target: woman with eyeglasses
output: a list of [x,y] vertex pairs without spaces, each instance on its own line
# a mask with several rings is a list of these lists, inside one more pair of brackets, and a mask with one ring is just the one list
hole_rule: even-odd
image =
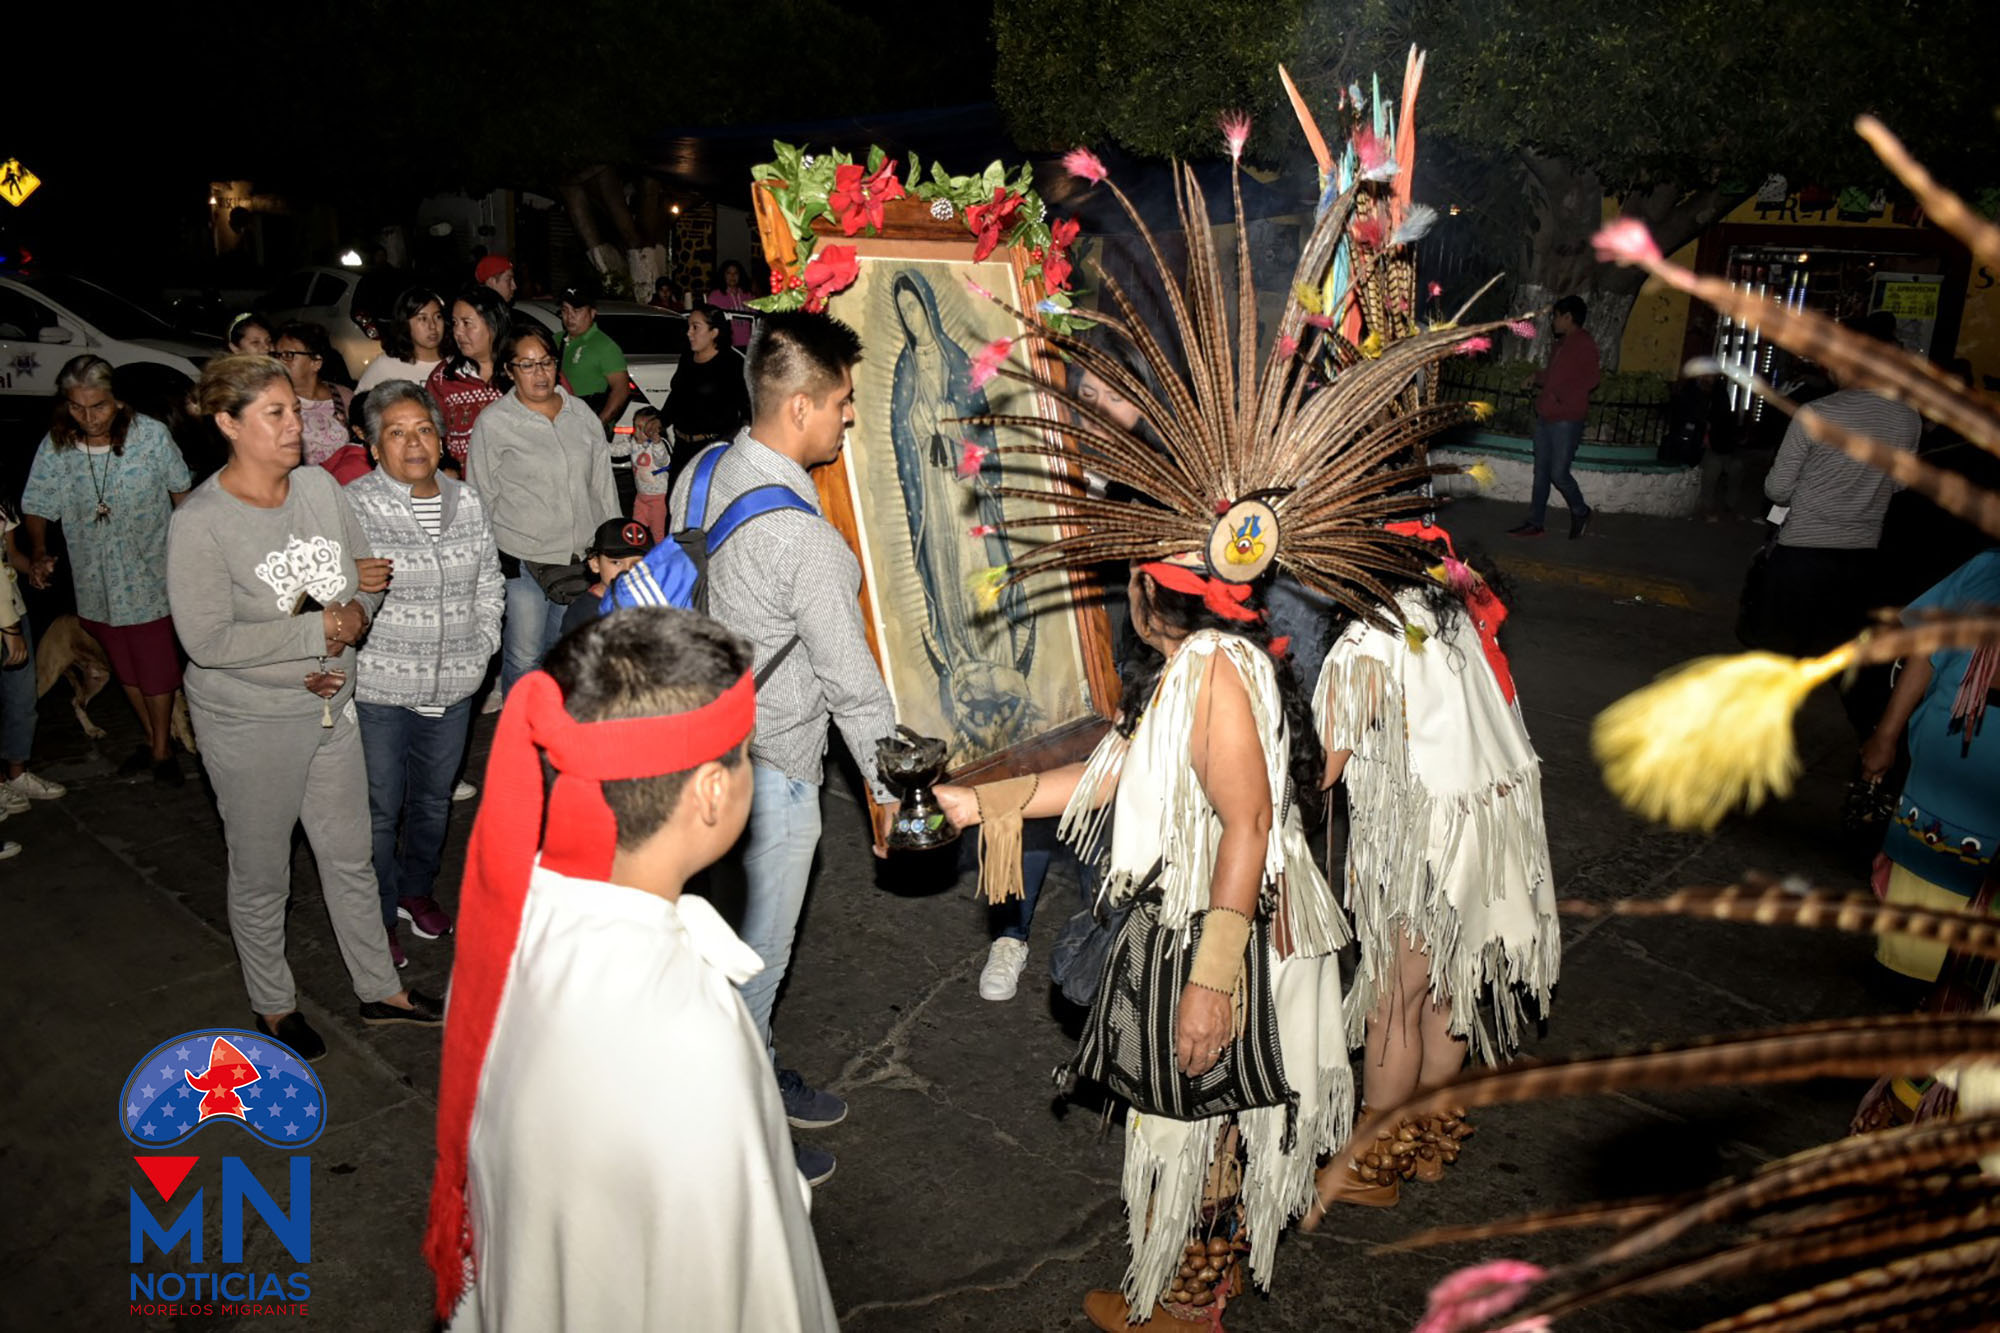
[[505,335],[509,319],[508,307],[494,290],[482,284],[464,288],[451,305],[451,351],[431,371],[424,386],[442,410],[445,427],[446,465],[462,475],[472,429],[483,410],[504,395],[512,384],[498,358],[498,348]]
[[[171,749],[171,707],[183,676],[169,610],[163,553],[171,514],[193,485],[188,469],[165,424],[130,409],[115,393],[112,366],[101,357],[86,354],[70,360],[57,375],[59,397],[49,433],[36,454],[22,499],[31,584],[46,588],[57,563],[48,553],[48,524],[59,522],[68,551],[78,616],[86,630],[103,645],[113,671],[145,729],[147,742],[120,765],[123,777],[149,772],[162,785],[180,786],[185,779]],[[39,779],[28,778],[16,790],[37,797]],[[8,753],[6,760],[25,760],[28,755]],[[13,804],[0,792],[0,806]]]
[[391,379],[406,380],[422,385],[444,358],[446,318],[443,300],[429,289],[412,286],[398,295],[392,318],[381,330],[381,354],[367,365],[356,384],[356,393],[366,393],[377,385]]
[[583,568],[583,553],[601,522],[620,513],[599,417],[559,385],[558,349],[539,326],[516,325],[500,343],[497,359],[513,381],[513,389],[479,415],[469,439],[467,477],[488,510],[507,583],[501,678],[503,692],[537,666],[559,636],[565,608],[591,580]]
[[298,400],[303,423],[303,463],[317,465],[351,442],[348,421],[353,391],[322,379],[320,373],[333,353],[324,327],[307,321],[293,321],[280,328],[272,355],[283,364]]

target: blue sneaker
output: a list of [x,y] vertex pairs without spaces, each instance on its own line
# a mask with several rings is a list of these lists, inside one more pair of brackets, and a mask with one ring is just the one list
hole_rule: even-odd
[[836,1159],[832,1154],[821,1149],[794,1142],[796,1165],[810,1186],[817,1187],[833,1175],[836,1168]]
[[[845,1119],[848,1109],[844,1100],[835,1095],[809,1086],[796,1070],[783,1069],[778,1072],[777,1081],[788,1122],[795,1128],[816,1129],[834,1126]],[[827,1171],[831,1171],[831,1157],[826,1155]]]

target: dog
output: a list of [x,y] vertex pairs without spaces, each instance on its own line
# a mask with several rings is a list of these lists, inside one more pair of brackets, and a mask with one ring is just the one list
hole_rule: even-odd
[[[72,689],[71,705],[81,730],[94,741],[108,734],[88,717],[87,704],[114,678],[105,651],[74,614],[59,615],[39,635],[35,644],[37,697],[45,696],[59,679],[67,679]],[[198,752],[184,693],[176,689],[171,716],[171,734],[191,753]]]

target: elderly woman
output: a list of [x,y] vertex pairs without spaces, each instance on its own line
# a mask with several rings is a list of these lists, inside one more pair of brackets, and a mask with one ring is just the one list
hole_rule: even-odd
[[[144,726],[147,742],[121,765],[119,773],[130,776],[150,769],[156,781],[178,787],[185,780],[171,750],[171,700],[181,684],[181,667],[169,613],[163,553],[170,516],[192,485],[190,473],[165,424],[135,412],[117,398],[112,386],[112,367],[103,358],[88,354],[71,359],[58,374],[58,401],[51,428],[37,452],[23,496],[31,583],[45,588],[56,563],[48,554],[48,523],[59,522],[68,547],[79,620],[104,647],[112,669]],[[34,797],[43,780],[27,776],[16,790]]]
[[228,915],[258,1029],[311,1060],[325,1054],[325,1043],[297,1010],[297,986],[284,956],[293,828],[302,823],[316,858],[323,897],[365,1023],[438,1024],[442,1008],[436,999],[402,987],[384,935],[367,834],[367,782],[351,685],[355,651],[381,601],[388,562],[370,559],[366,537],[334,477],[318,467],[301,467],[301,404],[283,367],[268,358],[232,356],[209,362],[198,387],[200,405],[229,443],[229,461],[174,514],[167,543],[167,576],[174,626],[190,658],[185,690],[228,842]]
[[496,358],[510,318],[507,306],[494,290],[481,284],[464,289],[451,305],[452,353],[443,358],[425,380],[425,387],[442,411],[449,466],[463,473],[472,427],[484,409],[504,395],[511,383]]
[[513,390],[481,413],[470,437],[467,478],[485,503],[498,545],[502,572],[507,578],[501,679],[503,690],[537,666],[559,636],[565,607],[589,582],[582,555],[600,523],[620,512],[599,417],[558,385],[558,350],[540,327],[516,326],[502,342],[497,358],[515,383]]
[[295,321],[285,324],[280,331],[272,355],[283,363],[297,396],[303,427],[303,462],[319,465],[349,442],[348,410],[353,394],[351,389],[322,380],[321,373],[333,354],[326,330],[315,322]]
[[376,557],[390,559],[395,576],[359,654],[356,694],[367,775],[375,873],[392,954],[404,964],[397,923],[400,915],[420,938],[434,939],[450,932],[453,923],[432,896],[448,824],[454,774],[463,756],[475,692],[500,641],[504,591],[494,539],[478,494],[438,470],[444,434],[441,412],[423,389],[407,381],[391,380],[370,391],[363,410],[363,425],[376,469],[353,482],[345,494]]
[[381,331],[381,354],[368,364],[357,381],[356,393],[365,393],[392,379],[424,384],[444,357],[446,318],[443,300],[428,288],[414,287],[399,293],[392,316]]

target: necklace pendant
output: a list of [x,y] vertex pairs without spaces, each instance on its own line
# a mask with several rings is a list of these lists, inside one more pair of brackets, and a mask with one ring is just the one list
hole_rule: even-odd
[[111,510],[108,504],[100,500],[96,506],[94,520],[98,523],[108,522],[111,515]]

